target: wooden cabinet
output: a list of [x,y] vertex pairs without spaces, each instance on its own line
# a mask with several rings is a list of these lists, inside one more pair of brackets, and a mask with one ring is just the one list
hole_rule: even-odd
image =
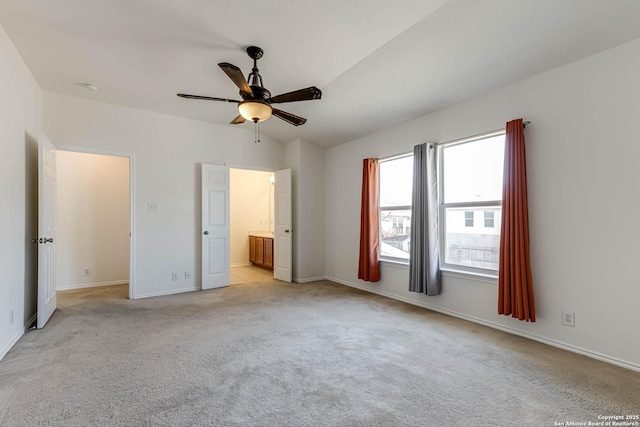
[[264,238],[260,237],[256,237],[255,261],[255,264],[262,265],[264,264]]
[[249,259],[252,264],[268,268],[273,270],[273,238],[250,235],[249,238],[249,244],[250,250]]
[[256,260],[255,255],[256,239],[254,236],[250,236],[250,250],[249,259],[251,263],[255,263]]
[[273,269],[273,239],[268,238],[264,238],[264,266],[270,269]]

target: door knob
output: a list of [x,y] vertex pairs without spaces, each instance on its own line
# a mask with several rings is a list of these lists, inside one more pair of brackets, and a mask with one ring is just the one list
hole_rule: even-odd
[[285,229],[284,231],[285,233],[289,233],[291,231],[289,229]]
[[203,231],[205,232],[202,234],[207,235],[210,233],[208,231]]

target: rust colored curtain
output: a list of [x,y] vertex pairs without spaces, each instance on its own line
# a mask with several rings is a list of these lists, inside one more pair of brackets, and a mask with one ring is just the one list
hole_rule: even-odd
[[359,257],[358,278],[366,281],[375,282],[380,281],[379,260],[379,253],[380,249],[379,236],[379,207],[378,176],[378,159],[363,159],[362,187],[361,211],[360,234],[360,248]]
[[502,200],[502,219],[500,245],[498,313],[511,316],[520,320],[535,322],[534,298],[530,259],[527,189],[524,130],[522,118],[506,123],[503,195]]

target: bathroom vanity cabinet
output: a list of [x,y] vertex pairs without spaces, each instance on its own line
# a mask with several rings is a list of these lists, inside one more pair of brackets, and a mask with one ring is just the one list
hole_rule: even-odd
[[249,251],[250,249],[249,259],[252,264],[271,269],[273,269],[273,237],[269,234],[253,234],[249,236]]

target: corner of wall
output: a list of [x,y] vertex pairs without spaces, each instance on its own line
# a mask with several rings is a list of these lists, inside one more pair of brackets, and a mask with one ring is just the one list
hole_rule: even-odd
[[0,190],[0,198],[3,204],[12,208],[0,210],[0,228],[3,238],[0,242],[0,269],[4,272],[0,288],[0,319],[14,319],[11,324],[4,323],[0,330],[0,360],[24,334],[25,328],[35,314],[38,288],[34,288],[36,275],[31,271],[35,261],[35,252],[30,240],[37,231],[34,220],[36,216],[37,195],[33,186],[37,181],[37,141],[42,132],[43,104],[43,92],[4,29],[0,25],[0,55],[2,59],[0,70],[0,111],[3,121],[0,131],[0,144],[3,154],[0,164],[0,180],[5,183]]

